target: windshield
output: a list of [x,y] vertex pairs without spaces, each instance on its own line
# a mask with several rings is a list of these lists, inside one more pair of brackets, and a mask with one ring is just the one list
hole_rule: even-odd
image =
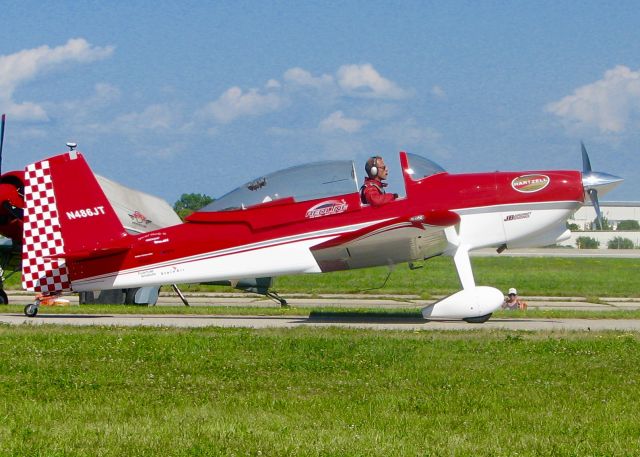
[[257,178],[230,192],[204,207],[198,212],[210,212],[243,209],[255,205],[274,201],[283,198],[292,197],[297,201],[303,201],[358,192],[358,187],[353,162],[349,160],[319,162],[288,168]]
[[446,171],[441,166],[430,160],[418,155],[410,153],[407,153],[407,157],[409,165],[407,172],[413,180],[418,180],[436,174],[441,173]]

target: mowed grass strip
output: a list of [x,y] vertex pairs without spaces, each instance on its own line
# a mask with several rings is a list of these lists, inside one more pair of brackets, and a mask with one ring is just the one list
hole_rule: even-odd
[[[499,257],[472,257],[471,261],[477,285],[490,285],[506,292],[511,287],[516,287],[521,295],[536,296],[620,297],[640,297],[638,282],[640,275],[640,259],[596,258],[561,258]],[[423,268],[412,270],[405,264],[395,266],[385,286],[381,289],[389,270],[383,267],[314,275],[286,276],[277,279],[276,288],[282,294],[299,292],[316,293],[364,293],[413,294],[428,298],[434,296],[451,294],[461,288],[453,261],[450,257],[437,257],[423,263]]]
[[186,456],[191,455],[354,455],[393,456],[418,455],[639,455],[640,449],[639,395],[640,371],[640,341],[636,334],[611,333],[385,332],[327,329],[264,330],[230,329],[203,329],[193,330],[0,326],[0,455]]

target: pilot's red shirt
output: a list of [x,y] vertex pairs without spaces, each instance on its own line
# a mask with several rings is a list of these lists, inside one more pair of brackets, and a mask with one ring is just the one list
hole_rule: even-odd
[[361,188],[361,199],[362,203],[374,206],[380,206],[388,202],[395,200],[396,196],[393,194],[387,194],[384,189],[386,184],[374,178],[370,178],[366,177],[363,185]]

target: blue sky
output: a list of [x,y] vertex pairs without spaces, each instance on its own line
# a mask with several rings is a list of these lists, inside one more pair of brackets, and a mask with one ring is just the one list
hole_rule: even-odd
[[391,162],[392,186],[399,186],[397,152],[405,150],[429,157],[451,172],[581,168],[580,139],[585,141],[594,169],[622,176],[626,181],[603,200],[640,200],[640,7],[636,2],[455,2],[257,2],[227,1],[209,2],[78,2],[3,1],[0,17],[0,111],[8,114],[3,170],[22,168],[27,163],[64,151],[66,141],[76,140],[96,173],[175,202],[183,192],[201,192],[216,197],[261,174],[304,162],[336,158],[354,158],[361,178],[364,160],[375,152]]

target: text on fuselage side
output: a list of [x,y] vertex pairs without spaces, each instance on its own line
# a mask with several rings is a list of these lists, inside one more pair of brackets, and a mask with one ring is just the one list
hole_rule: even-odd
[[504,220],[505,222],[529,218],[531,216],[531,212],[525,212],[527,213],[512,214],[505,217]]
[[95,206],[97,207],[83,209],[72,211],[66,211],[66,215],[69,220],[72,220],[82,218],[92,217],[106,214],[105,211],[104,206]]

